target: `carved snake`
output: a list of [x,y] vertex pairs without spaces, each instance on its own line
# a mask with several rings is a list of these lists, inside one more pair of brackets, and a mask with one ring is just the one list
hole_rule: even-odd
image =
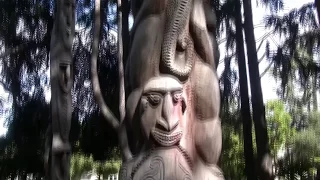
[[[190,48],[192,42],[189,37],[187,33],[187,29],[186,25],[189,20],[190,13],[192,8],[193,0],[172,0],[167,3],[166,18],[166,23],[162,48],[162,64],[169,69],[169,73],[179,77],[180,78],[184,78],[188,76],[192,69],[193,60]],[[176,54],[179,49],[177,48],[182,48],[182,50],[186,55],[184,59],[185,63],[181,63],[176,61]]]

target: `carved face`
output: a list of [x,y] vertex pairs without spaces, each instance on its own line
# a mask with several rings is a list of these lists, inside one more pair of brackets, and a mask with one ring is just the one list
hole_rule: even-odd
[[65,0],[64,2],[63,11],[64,16],[65,14],[66,19],[66,23],[67,27],[71,27],[73,25],[74,17],[75,19],[74,14],[75,3],[74,0]]
[[66,42],[64,42],[70,49],[72,46],[73,38],[75,23],[75,0],[61,0],[60,2],[59,0],[57,15],[60,18],[58,26],[60,33],[62,33],[63,39]]
[[158,77],[149,81],[144,88],[143,93],[141,99],[141,122],[143,134],[147,140],[151,139],[155,140],[158,145],[163,146],[171,146],[176,144],[180,141],[182,134],[182,130],[180,122],[185,108],[185,103],[182,97],[182,85],[176,80],[172,78],[168,77]]

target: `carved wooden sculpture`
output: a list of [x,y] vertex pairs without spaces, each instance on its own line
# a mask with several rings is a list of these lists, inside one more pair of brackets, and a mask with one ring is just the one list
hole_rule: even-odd
[[[217,164],[221,150],[222,137],[221,132],[221,124],[219,116],[220,106],[220,98],[218,80],[216,72],[216,66],[219,56],[215,35],[215,14],[210,8],[208,0],[132,0],[131,5],[135,21],[131,33],[132,39],[129,57],[126,67],[126,92],[129,96],[126,105],[126,116],[124,121],[120,123],[118,129],[122,152],[128,153],[123,163],[120,174],[121,179],[198,179],[223,179],[222,173]],[[97,83],[96,75],[93,80]]]
[[55,18],[52,32],[50,48],[50,68],[51,90],[51,102],[52,130],[51,153],[51,162],[50,179],[55,180],[59,179],[63,180],[70,179],[69,173],[71,148],[69,142],[69,135],[71,123],[72,107],[71,89],[73,84],[72,73],[73,75],[72,52],[72,46],[75,27],[75,0],[56,0],[55,14]]
[[182,146],[179,145],[184,132],[185,124],[183,121],[183,115],[186,109],[186,103],[183,96],[183,85],[173,77],[167,76],[160,76],[152,78],[142,87],[135,90],[129,95],[127,106],[127,117],[126,125],[129,132],[129,139],[133,152],[135,151],[136,156],[124,164],[120,173],[122,179],[147,179],[147,177],[152,177],[156,179],[168,179],[168,177],[175,179],[182,179],[187,177],[191,178],[192,174],[190,170],[190,159]]

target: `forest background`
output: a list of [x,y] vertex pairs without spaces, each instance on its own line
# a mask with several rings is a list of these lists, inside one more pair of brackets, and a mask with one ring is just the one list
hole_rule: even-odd
[[[222,109],[221,114],[223,125],[223,148],[220,165],[224,171],[226,179],[243,178],[256,175],[246,169],[258,162],[248,163],[249,154],[245,149],[244,142],[250,142],[244,132],[243,123],[245,119],[250,122],[256,122],[253,108],[249,107],[250,117],[244,118],[241,99],[246,99],[240,89],[241,73],[246,72],[248,103],[252,104],[251,87],[261,87],[266,110],[265,114],[269,139],[267,143],[270,147],[270,152],[273,159],[273,169],[275,176],[287,179],[301,178],[306,179],[316,178],[318,169],[320,173],[320,142],[316,137],[320,134],[319,107],[320,66],[319,61],[320,35],[317,9],[312,0],[252,0],[253,20],[256,49],[253,53],[257,54],[261,83],[251,82],[249,66],[251,61],[247,51],[248,42],[246,25],[238,26],[235,11],[239,1],[235,0],[212,1],[212,7],[217,13],[217,36],[220,52],[218,71],[220,80]],[[49,76],[49,60],[51,29],[53,22],[53,0],[20,0],[12,1],[0,0],[0,114],[0,179],[11,178],[18,176],[23,179],[32,174],[36,179],[44,176],[43,164],[44,140],[49,118],[50,87]],[[77,20],[73,51],[75,66],[73,94],[73,109],[71,139],[73,146],[73,152],[71,173],[73,179],[77,179],[85,171],[94,169],[100,174],[106,175],[118,172],[120,160],[115,133],[101,115],[93,97],[90,79],[90,61],[94,16],[94,0],[77,0],[76,7]],[[101,0],[102,24],[101,32],[98,69],[101,87],[107,103],[115,114],[119,116],[118,107],[119,101],[117,43],[117,1]],[[125,52],[129,39],[128,33],[133,21],[130,14],[130,7],[124,4],[124,16],[122,32]],[[245,36],[242,40],[246,65],[245,71],[240,71],[239,36],[239,29]],[[251,129],[252,153],[253,159],[258,159],[256,138],[255,127]],[[241,12],[239,17],[244,17]]]

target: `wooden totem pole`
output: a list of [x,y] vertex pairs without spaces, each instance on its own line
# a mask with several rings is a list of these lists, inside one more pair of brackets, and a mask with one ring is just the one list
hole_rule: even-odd
[[56,0],[55,4],[54,23],[51,36],[50,51],[50,70],[51,92],[51,133],[52,131],[51,140],[51,162],[46,161],[51,164],[47,165],[47,167],[51,167],[47,170],[50,172],[48,178],[52,180],[70,180],[70,163],[71,147],[69,141],[69,134],[71,125],[72,109],[72,104],[71,89],[73,85],[73,71],[72,48],[73,40],[75,29],[75,0]]
[[[221,122],[219,117],[220,105],[220,94],[216,69],[216,65],[219,58],[219,54],[215,34],[216,23],[215,14],[211,8],[209,0],[131,0],[131,5],[134,18],[134,22],[131,32],[131,47],[125,69],[125,93],[127,94],[125,116],[123,120],[117,121],[103,100],[99,87],[99,83],[96,71],[96,55],[98,46],[94,43],[91,69],[94,94],[104,116],[117,131],[121,149],[123,154],[123,162],[120,172],[120,180],[143,180],[147,179],[164,180],[168,179],[185,180],[205,180],[224,179],[222,172],[217,165],[221,150],[222,142]],[[100,27],[99,9],[96,5],[96,30],[94,42],[97,42]]]

